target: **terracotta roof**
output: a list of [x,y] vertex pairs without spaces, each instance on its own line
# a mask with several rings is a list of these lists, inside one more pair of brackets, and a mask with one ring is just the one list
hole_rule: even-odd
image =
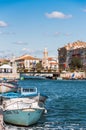
[[48,57],[48,61],[52,61],[54,59],[52,57]]
[[48,57],[48,61],[56,61],[56,58],[54,57]]
[[32,56],[28,55],[24,55],[16,59],[16,61],[19,60],[41,60],[38,58],[36,58]]
[[56,64],[57,66],[58,62],[54,61],[51,61],[50,64]]
[[58,65],[58,63],[56,62],[50,62],[51,65]]
[[86,42],[79,41],[75,41],[77,42],[69,43],[65,46],[64,46],[67,50],[80,48],[86,48]]
[[6,62],[4,61],[8,62],[11,60],[5,59],[0,59],[0,62]]

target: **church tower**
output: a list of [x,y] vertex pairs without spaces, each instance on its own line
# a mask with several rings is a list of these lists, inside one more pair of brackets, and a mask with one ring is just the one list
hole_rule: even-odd
[[43,57],[42,64],[44,68],[48,67],[48,53],[47,48],[45,48],[43,53]]
[[48,57],[48,53],[47,48],[45,48],[43,54],[44,52],[44,59],[46,59],[47,61]]

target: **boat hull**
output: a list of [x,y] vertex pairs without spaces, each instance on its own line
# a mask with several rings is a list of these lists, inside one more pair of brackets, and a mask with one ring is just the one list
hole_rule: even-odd
[[4,93],[14,91],[18,90],[17,89],[17,87],[15,85],[7,83],[0,83],[0,93]]
[[7,124],[8,123],[21,126],[27,126],[37,123],[37,122],[40,118],[44,110],[42,109],[31,109],[33,108],[29,109],[31,108],[27,109],[15,110],[5,110],[4,113],[4,120]]

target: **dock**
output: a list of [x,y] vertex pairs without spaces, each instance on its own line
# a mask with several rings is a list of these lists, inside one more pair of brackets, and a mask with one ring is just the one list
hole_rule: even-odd
[[0,98],[0,130],[8,130],[5,126],[3,115],[3,108],[2,103],[3,105],[3,100],[1,96]]
[[3,78],[10,79],[20,79],[20,73],[0,73],[0,78],[3,79]]
[[3,109],[1,105],[0,106],[0,130],[6,130],[4,125],[3,116]]

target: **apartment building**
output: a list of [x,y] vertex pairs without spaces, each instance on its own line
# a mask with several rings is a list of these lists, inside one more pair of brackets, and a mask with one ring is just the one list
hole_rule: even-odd
[[75,41],[77,42],[69,43],[63,47],[58,49],[58,55],[59,65],[59,69],[63,70],[71,67],[70,66],[71,61],[74,57],[78,57],[80,59],[84,69],[86,68],[86,42],[79,41]]
[[24,68],[29,70],[30,69],[34,67],[35,67],[35,66],[40,60],[40,59],[26,54],[26,55],[21,56],[15,59],[16,63],[17,63],[17,67],[20,68]]

